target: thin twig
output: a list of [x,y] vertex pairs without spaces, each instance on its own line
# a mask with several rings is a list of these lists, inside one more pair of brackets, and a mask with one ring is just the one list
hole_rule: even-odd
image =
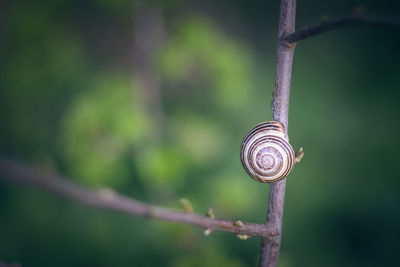
[[217,230],[231,232],[237,235],[248,236],[259,236],[265,239],[274,239],[271,235],[269,225],[249,223],[244,223],[239,225],[234,221],[229,221],[217,219],[191,213],[174,211],[164,208],[147,204],[127,197],[117,193],[109,189],[90,190],[71,182],[66,179],[54,174],[34,169],[15,162],[0,159],[0,179],[11,182],[30,185],[63,197],[74,200],[78,202],[86,205],[137,216],[157,219],[167,221],[185,223],[207,229],[210,231]]
[[392,18],[377,18],[369,17],[357,14],[353,14],[351,15],[326,21],[307,27],[293,33],[287,35],[282,39],[289,44],[293,44],[297,42],[322,33],[347,26],[358,25],[373,25],[391,27],[400,27],[400,20]]
[[[277,52],[277,66],[274,96],[272,107],[273,115],[273,119],[281,122],[285,128],[287,137],[288,123],[288,117],[291,75],[294,49],[294,45],[289,45],[282,40],[283,37],[295,31],[296,0],[282,0],[281,2]],[[280,248],[283,213],[286,179],[283,179],[275,183],[271,184],[270,191],[267,217],[265,225],[269,225],[275,238],[271,241],[266,239],[262,240],[261,255],[259,265],[261,267],[275,267],[278,261]]]

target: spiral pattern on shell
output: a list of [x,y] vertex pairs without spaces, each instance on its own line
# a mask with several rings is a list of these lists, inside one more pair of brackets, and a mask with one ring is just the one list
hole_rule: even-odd
[[292,169],[295,161],[295,153],[285,137],[283,125],[277,121],[268,121],[260,124],[253,128],[244,138],[241,147],[241,162],[247,173],[254,179],[263,183],[269,183],[277,181],[287,176]]

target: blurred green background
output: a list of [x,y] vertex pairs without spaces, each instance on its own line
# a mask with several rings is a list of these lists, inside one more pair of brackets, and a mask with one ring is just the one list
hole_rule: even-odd
[[[266,215],[268,187],[249,178],[240,165],[239,145],[246,132],[258,123],[272,118],[270,105],[274,82],[279,1],[130,1],[126,0],[52,1],[7,0],[0,3],[0,150],[1,156],[60,173],[90,188],[108,187],[142,201],[178,209],[178,199],[184,197],[192,202],[195,212],[204,213],[212,206],[217,217],[262,223]],[[399,29],[365,26],[342,29],[303,41],[297,45],[294,60],[288,131],[294,148],[304,147],[305,157],[288,177],[280,266],[398,266],[400,227],[399,115],[400,77]],[[200,228],[136,218],[86,207],[37,190],[0,182],[0,259],[8,263],[19,262],[24,266],[254,266],[258,263],[260,240],[256,237],[243,242],[229,233],[214,232],[206,238]],[[317,1],[298,2],[297,29],[318,22],[323,16],[334,17],[345,15],[361,5],[369,15],[399,16],[400,1]]]

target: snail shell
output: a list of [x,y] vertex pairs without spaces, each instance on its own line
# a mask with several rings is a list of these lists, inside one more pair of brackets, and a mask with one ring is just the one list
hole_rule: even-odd
[[275,182],[286,177],[292,169],[295,161],[295,155],[292,147],[289,143],[285,136],[285,132],[282,124],[277,121],[268,121],[260,124],[253,128],[245,137],[242,142],[241,149],[241,162],[247,173],[255,180],[264,183],[268,183]]

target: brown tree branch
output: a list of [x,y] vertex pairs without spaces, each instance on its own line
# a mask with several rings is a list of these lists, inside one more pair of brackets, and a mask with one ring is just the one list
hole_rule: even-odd
[[29,167],[10,161],[0,159],[0,178],[7,182],[11,182],[30,185],[63,197],[74,200],[80,203],[90,206],[136,216],[151,218],[167,221],[189,224],[207,229],[209,234],[210,231],[217,230],[231,232],[242,237],[259,236],[267,240],[271,240],[275,237],[270,234],[271,230],[268,224],[264,224],[244,223],[240,221],[229,221],[211,218],[197,214],[174,211],[164,208],[147,204],[127,197],[119,194],[109,189],[90,190],[71,182],[66,179],[51,173],[33,169]]
[[[294,49],[294,45],[288,45],[282,38],[288,34],[294,32],[295,28],[296,0],[281,0],[279,28],[278,33],[277,56],[277,66],[274,96],[272,107],[273,115],[273,119],[279,121],[284,125],[286,132],[286,137],[288,134],[288,117],[291,75]],[[265,224],[272,228],[272,234],[276,237],[272,240],[262,239],[261,255],[259,265],[261,267],[267,266],[272,267],[277,265],[280,250],[281,236],[283,213],[286,179],[283,179],[275,183],[271,184],[269,198],[267,218]]]
[[[277,66],[274,97],[272,105],[273,119],[279,121],[284,125],[286,132],[286,137],[288,137],[288,117],[290,89],[292,66],[294,50],[296,42],[327,31],[354,24],[371,24],[375,25],[400,27],[400,20],[384,18],[378,19],[368,18],[357,14],[321,23],[295,32],[296,0],[281,0],[280,16],[278,40],[277,51]],[[282,224],[286,179],[284,179],[272,184],[271,183],[267,217],[265,224],[269,226],[272,231],[270,234],[275,236],[274,240],[262,239],[261,255],[259,265],[260,266],[276,267],[278,261],[281,239]],[[303,153],[301,148],[296,156],[297,161],[301,160]]]
[[295,32],[286,35],[283,39],[287,44],[293,44],[297,42],[322,33],[347,26],[358,25],[372,25],[392,27],[400,27],[400,20],[391,18],[377,18],[369,17],[357,14],[353,14],[351,15],[326,21],[307,27]]

